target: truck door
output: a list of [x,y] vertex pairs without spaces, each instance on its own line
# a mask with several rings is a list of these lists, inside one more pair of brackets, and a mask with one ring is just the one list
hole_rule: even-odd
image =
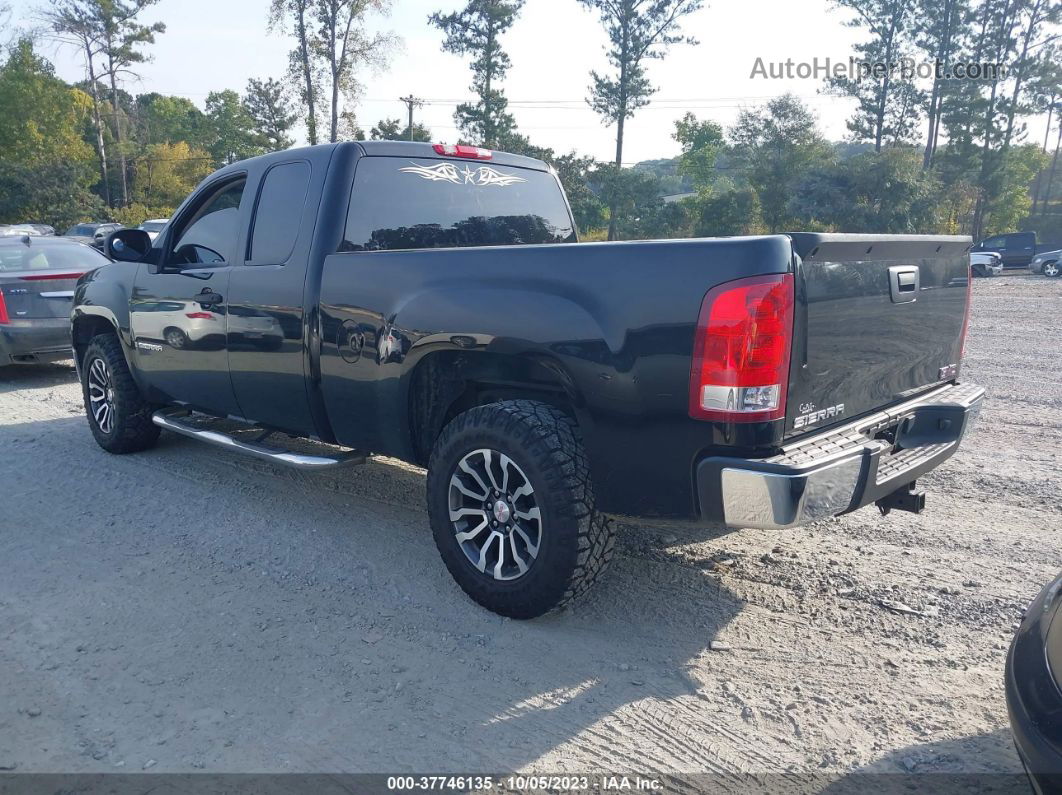
[[138,367],[143,377],[163,401],[183,403],[212,414],[240,416],[229,376],[226,349],[226,304],[231,266],[239,243],[246,179],[244,175],[230,175],[202,188],[174,222],[165,239],[158,266],[139,268],[130,303],[130,321]]
[[239,266],[232,269],[229,288],[227,341],[232,385],[244,418],[299,435],[316,434],[306,387],[307,350],[304,335],[304,285],[317,205],[308,198],[320,196],[328,161],[312,155],[269,165],[257,187],[247,244]]

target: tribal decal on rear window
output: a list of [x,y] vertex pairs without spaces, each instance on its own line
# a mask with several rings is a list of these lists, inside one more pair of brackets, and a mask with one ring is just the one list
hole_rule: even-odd
[[526,179],[511,174],[507,174],[487,166],[483,166],[473,169],[466,165],[460,168],[453,163],[445,162],[429,166],[414,163],[410,166],[398,169],[402,172],[413,174],[427,180],[434,182],[443,181],[458,185],[462,184],[480,187],[494,186],[503,187],[518,183],[525,183]]

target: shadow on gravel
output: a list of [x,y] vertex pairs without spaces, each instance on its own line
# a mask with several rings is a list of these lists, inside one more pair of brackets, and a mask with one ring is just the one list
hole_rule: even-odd
[[77,379],[76,371],[72,361],[46,364],[26,365],[7,365],[0,367],[0,394],[44,388],[51,388],[68,383],[76,383]]
[[894,793],[931,792],[943,795],[978,793],[1004,793],[1016,795],[1029,795],[1030,785],[1014,749],[1010,731],[1005,729],[990,733],[973,735],[954,740],[916,744],[896,750],[838,780],[821,790],[821,795],[890,795]]
[[[424,772],[511,771],[531,766],[547,771],[703,769],[734,783],[751,767],[769,770],[777,761],[752,749],[742,760],[714,750],[719,732],[735,742],[734,719],[743,709],[739,695],[706,698],[691,670],[698,656],[712,653],[716,670],[741,664],[740,653],[708,652],[708,645],[745,604],[701,569],[673,558],[656,543],[669,531],[639,528],[653,554],[625,543],[608,576],[571,610],[532,622],[505,621],[471,603],[449,577],[434,547],[423,508],[424,475],[419,471],[376,462],[351,470],[304,475],[164,434],[157,450],[129,456],[107,456],[94,446],[81,417],[0,426],[0,445],[19,466],[0,466],[0,477],[11,495],[4,512],[20,533],[0,532],[0,552],[11,573],[0,580],[0,601],[9,611],[0,621],[0,692],[19,693],[0,716],[38,734],[14,734],[7,752],[23,771],[66,769],[107,770],[123,759],[135,770],[151,758],[159,771]],[[535,762],[574,740],[580,753],[571,764],[562,755]],[[57,472],[91,472],[94,478],[66,477],[54,488]],[[71,755],[38,757],[42,744]],[[39,509],[47,472],[48,511]],[[58,700],[50,693],[66,688],[72,693]],[[44,712],[28,723],[27,709]]]

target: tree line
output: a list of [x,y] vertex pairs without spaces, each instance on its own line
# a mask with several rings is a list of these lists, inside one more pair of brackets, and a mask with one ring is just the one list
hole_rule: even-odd
[[[603,67],[588,74],[587,103],[615,133],[615,157],[608,161],[538,146],[519,130],[503,87],[512,63],[503,43],[524,9],[524,0],[469,0],[461,9],[432,13],[425,22],[442,32],[442,50],[469,60],[471,100],[455,107],[460,142],[536,156],[552,164],[564,184],[584,239],[747,234],[795,229],[882,232],[990,233],[1032,227],[1049,239],[1062,237],[1062,174],[1057,177],[1062,79],[1057,37],[1062,5],[1051,0],[827,0],[829,9],[863,34],[854,57],[869,64],[923,61],[938,66],[930,80],[896,69],[827,79],[820,90],[856,100],[846,142],[829,142],[811,110],[795,96],[784,95],[743,111],[729,129],[688,112],[673,125],[681,156],[627,167],[623,156],[625,132],[656,92],[649,69],[677,46],[699,46],[682,25],[704,5],[700,0],[572,0],[598,18],[607,40]],[[380,119],[365,132],[353,110],[372,74],[385,68],[401,42],[391,33],[370,32],[371,19],[388,13],[391,0],[268,0],[269,26],[293,42],[283,73],[208,95],[202,109],[186,98],[125,90],[166,25],[144,22],[144,12],[162,0],[56,0],[40,10],[36,34],[7,43],[0,86],[0,221],[44,221],[58,225],[105,217],[129,223],[168,214],[202,177],[225,163],[292,146],[300,123],[309,143],[371,138],[431,140],[431,131],[410,117]],[[69,86],[40,53],[41,37],[73,47],[84,68],[83,80]],[[946,79],[953,66],[968,63],[1005,64],[980,79]],[[1044,140],[1034,139],[1028,121],[1045,113],[1049,117]]]

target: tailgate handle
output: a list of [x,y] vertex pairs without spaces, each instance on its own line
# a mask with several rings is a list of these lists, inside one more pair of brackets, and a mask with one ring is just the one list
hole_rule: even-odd
[[918,266],[893,266],[888,268],[891,299],[895,303],[902,303],[915,301],[919,292],[920,278]]

